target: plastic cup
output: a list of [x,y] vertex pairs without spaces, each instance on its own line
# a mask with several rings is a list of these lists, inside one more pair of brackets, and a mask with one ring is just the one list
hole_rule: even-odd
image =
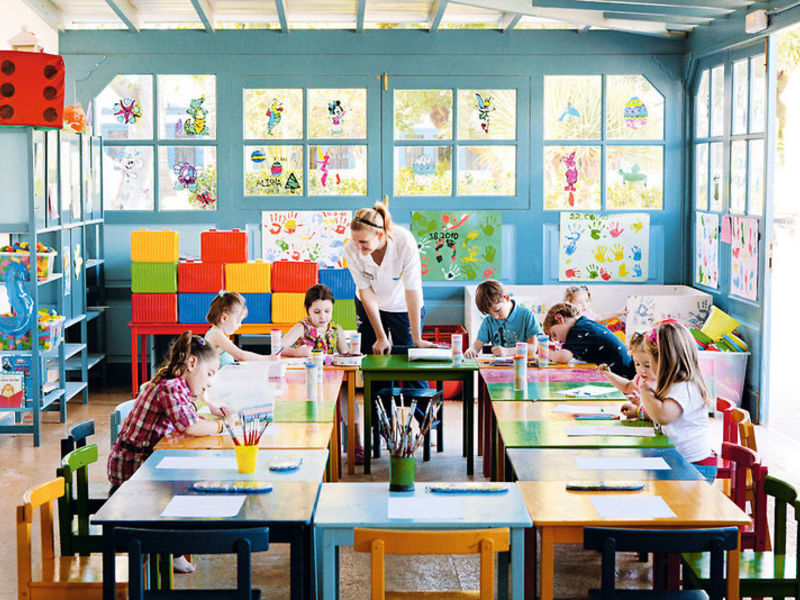
[[313,362],[308,362],[305,366],[305,372],[306,394],[308,401],[317,401],[319,396],[318,391],[318,377],[317,379],[318,366]]
[[527,382],[527,355],[514,355],[513,361],[514,381],[514,391],[521,391],[525,389]]
[[389,478],[390,482],[389,491],[396,491],[405,492],[414,490],[415,468],[415,460],[413,456],[407,457],[400,457],[390,456],[390,469]]
[[533,341],[527,345],[527,356],[530,361],[535,361],[538,354],[538,337],[532,337]]
[[361,334],[358,332],[354,332],[350,335],[349,348],[349,353],[359,355],[361,354]]
[[462,334],[452,334],[451,337],[452,363],[456,364],[460,364],[463,360],[463,338]]
[[270,329],[270,336],[271,354],[275,355],[281,347],[282,332],[281,329]]
[[312,361],[317,368],[316,372],[317,382],[318,384],[322,384],[323,378],[323,372],[325,360],[325,354],[321,351],[312,351]]
[[247,474],[252,473],[256,470],[259,445],[240,445],[234,447],[239,472]]
[[517,342],[515,346],[515,355],[527,356],[528,352],[528,346],[527,342]]
[[541,367],[545,367],[549,365],[549,336],[545,335],[537,335],[538,347],[538,365]]

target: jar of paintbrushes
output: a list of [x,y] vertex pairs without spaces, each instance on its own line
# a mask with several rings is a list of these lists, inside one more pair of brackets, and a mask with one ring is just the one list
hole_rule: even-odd
[[241,412],[240,417],[241,426],[237,427],[239,436],[224,417],[223,421],[226,429],[233,442],[238,471],[245,474],[252,473],[256,470],[260,440],[272,419],[261,414],[249,415]]

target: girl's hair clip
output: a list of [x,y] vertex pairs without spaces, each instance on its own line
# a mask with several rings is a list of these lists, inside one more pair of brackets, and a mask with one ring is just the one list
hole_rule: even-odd
[[658,337],[657,334],[657,327],[653,327],[649,332],[647,335],[647,338],[648,342],[654,346],[657,346]]
[[221,289],[220,291],[219,289],[218,296],[220,297],[224,297],[226,293],[227,292],[223,289]]
[[207,345],[206,344],[206,341],[204,337],[197,335],[193,335],[194,340],[199,344],[203,346]]

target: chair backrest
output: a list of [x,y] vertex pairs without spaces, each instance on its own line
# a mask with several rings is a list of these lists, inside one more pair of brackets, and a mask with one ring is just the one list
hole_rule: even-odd
[[732,420],[731,411],[736,408],[734,402],[725,398],[717,397],[716,404],[716,410],[722,414],[723,424],[723,441],[731,443],[738,443],[738,433],[736,425]]
[[[354,550],[358,552],[371,552],[371,600],[385,600],[385,563],[384,558],[386,554],[414,555],[449,554],[480,554],[480,600],[489,600],[494,598],[494,553],[509,551],[509,528],[454,531],[416,531],[370,529],[354,528]],[[454,592],[452,597],[458,597],[458,593]]]
[[41,544],[41,557],[45,569],[48,561],[52,564],[55,557],[53,517],[53,501],[64,496],[64,479],[59,477],[27,490],[23,496],[23,504],[18,506],[16,516],[17,540],[17,568],[18,590],[20,598],[29,597],[29,585],[33,581],[32,566],[32,540],[31,531],[35,512],[40,508]]
[[110,415],[110,437],[111,445],[113,445],[119,434],[123,422],[130,413],[136,400],[128,400],[117,405],[114,410]]
[[731,417],[733,424],[737,427],[741,445],[746,447],[758,453],[754,428],[748,411],[741,408],[734,408],[731,412]]
[[[731,499],[754,520],[752,531],[742,532],[742,549],[753,549],[757,551],[767,550],[769,545],[769,534],[767,522],[767,501],[765,489],[765,480],[769,470],[762,464],[758,454],[746,447],[734,444],[722,442],[721,457],[731,462]],[[750,511],[746,506],[750,500]]]
[[[252,595],[251,578],[251,553],[265,551],[269,549],[269,532],[267,527],[259,528],[229,529],[175,530],[126,528],[115,528],[114,533],[115,548],[120,551],[127,551],[129,555],[129,599],[144,599],[146,595],[143,584],[143,557],[148,554],[174,554],[178,553],[219,554],[237,554],[237,588],[233,590],[219,590],[218,594],[224,593],[225,597],[243,600],[251,600]],[[201,599],[205,590],[192,590]],[[159,597],[164,597],[163,592],[159,592]]]
[[77,552],[86,553],[102,551],[101,535],[90,536],[89,530],[91,511],[89,496],[89,476],[88,469],[90,465],[98,461],[98,450],[96,444],[91,444],[74,450],[63,457],[61,466],[56,473],[64,479],[65,494],[58,500],[60,543],[62,555],[71,555]]
[[61,458],[76,448],[82,447],[87,444],[87,438],[95,433],[94,419],[88,419],[72,425],[68,430],[65,437],[61,439]]
[[[725,586],[724,559],[724,551],[737,549],[739,532],[737,527],[689,530],[652,530],[585,527],[584,532],[584,548],[602,552],[602,588],[601,599],[612,600],[615,596],[615,552],[661,552],[670,553],[693,552],[711,552],[711,567],[710,600],[722,600]],[[647,592],[641,592],[644,597]],[[657,594],[664,592],[653,592]]]

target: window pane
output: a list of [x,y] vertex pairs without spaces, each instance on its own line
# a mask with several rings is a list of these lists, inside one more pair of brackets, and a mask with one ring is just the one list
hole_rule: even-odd
[[733,63],[733,102],[732,135],[747,133],[748,90],[748,59],[744,59]]
[[706,210],[708,206],[708,170],[709,166],[708,159],[708,144],[697,144],[695,147],[695,196],[696,208],[699,210]]
[[244,139],[303,139],[303,89],[244,89]]
[[515,194],[516,172],[516,148],[512,146],[458,146],[458,172],[457,191],[458,195],[470,196],[475,195],[500,195],[511,196]]
[[546,146],[544,154],[544,193],[545,209],[589,209],[596,210],[601,208],[600,189],[601,155],[599,146]]
[[663,146],[608,146],[606,152],[606,209],[658,209],[662,208],[663,184]]
[[730,210],[732,213],[743,214],[745,211],[746,199],[746,183],[747,141],[740,140],[731,142],[731,168]]
[[723,146],[721,142],[709,144],[710,158],[710,175],[711,179],[710,202],[710,210],[721,211],[723,207]]
[[600,76],[544,76],[544,139],[598,139],[601,135],[601,98],[602,88]]
[[610,139],[663,139],[663,124],[664,98],[646,78],[640,75],[628,75],[624,76],[607,76],[606,85],[606,136]]
[[216,77],[212,75],[158,75],[159,137],[163,139],[204,138],[214,139],[216,135]]
[[472,140],[491,139],[514,140],[516,136],[516,90],[496,90],[483,89],[481,90],[458,90],[458,138]]
[[695,102],[695,106],[696,116],[695,120],[696,124],[696,137],[703,138],[708,136],[709,130],[709,70],[704,70],[701,75],[700,81],[696,95]]
[[394,139],[399,140],[452,139],[452,90],[394,90]]
[[367,191],[367,145],[312,145],[308,147],[309,171],[309,187],[311,195],[333,195],[337,196],[366,195]]
[[751,140],[749,143],[749,171],[748,175],[749,197],[749,213],[755,215],[759,215],[763,214],[764,195],[764,140]]
[[103,172],[104,206],[105,210],[154,210],[154,177],[153,148],[149,146],[103,146]]
[[159,210],[179,210],[202,209],[217,210],[217,201],[216,147],[211,146],[161,146],[159,150]]
[[751,57],[750,69],[751,67],[750,80],[751,91],[750,108],[750,132],[763,132],[765,121],[766,89],[766,73],[765,56],[763,54]]
[[719,136],[723,135],[724,118],[724,66],[720,65],[711,70],[711,136]]
[[244,151],[245,177],[245,196],[264,195],[303,195],[304,172],[303,146],[297,145],[288,146],[276,145],[245,146]]
[[366,100],[367,94],[365,88],[355,89],[308,89],[308,116],[309,138],[355,138],[362,139],[367,137]]
[[452,194],[452,148],[448,146],[400,146],[394,148],[394,196],[412,196],[416,195],[435,196],[447,196]]
[[106,140],[119,139],[153,139],[153,75],[118,75],[111,82],[94,100],[94,118],[96,133]]

